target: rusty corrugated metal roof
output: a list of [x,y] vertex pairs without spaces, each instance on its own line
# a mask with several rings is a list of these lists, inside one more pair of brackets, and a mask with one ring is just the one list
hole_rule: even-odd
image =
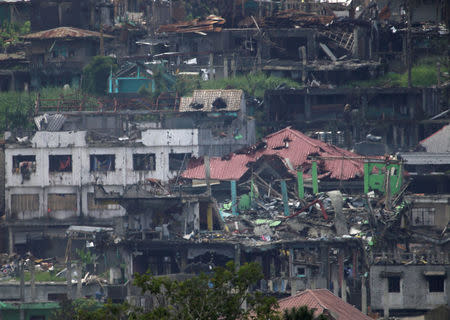
[[[51,29],[25,35],[21,38],[31,40],[57,39],[72,39],[77,38],[81,39],[86,38],[100,38],[102,35],[100,32],[98,32],[70,27],[60,27]],[[114,38],[109,35],[103,34],[104,38]]]
[[316,289],[314,290],[308,289],[299,293],[294,296],[285,298],[278,301],[280,311],[289,310],[294,307],[298,308],[302,306],[306,306],[310,309],[314,309],[314,316],[317,317],[325,311],[330,313],[334,317],[340,320],[373,320],[354,307],[333,294],[333,293],[326,289]]
[[[257,145],[249,148],[250,151],[246,154],[231,154],[229,158],[225,160],[218,158],[213,158],[210,160],[211,174],[211,179],[220,180],[239,180],[248,170],[247,163],[256,161],[264,155],[274,155],[279,157],[284,160],[287,166],[291,167],[295,170],[302,168],[304,172],[309,170],[311,166],[311,160],[308,159],[309,155],[327,158],[318,160],[319,175],[332,179],[341,180],[348,180],[363,176],[363,160],[345,159],[343,158],[356,158],[361,157],[354,153],[309,137],[298,131],[288,127],[275,133],[269,135],[263,140],[267,146],[258,149]],[[182,177],[189,179],[205,179],[205,169],[202,161],[197,160],[191,163],[188,169],[182,173]],[[292,172],[291,168],[287,168]]]
[[221,25],[225,24],[226,20],[221,17],[213,15],[210,15],[204,20],[195,19],[191,21],[182,22],[173,24],[163,25],[159,27],[158,32],[163,33],[161,32],[176,33],[183,33],[206,32],[220,32],[222,29]]

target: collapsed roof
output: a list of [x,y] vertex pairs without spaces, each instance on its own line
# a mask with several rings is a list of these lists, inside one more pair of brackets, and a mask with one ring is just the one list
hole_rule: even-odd
[[[294,175],[297,169],[306,172],[311,166],[312,161],[309,157],[318,157],[319,177],[340,180],[348,180],[363,176],[363,158],[357,154],[309,137],[300,132],[289,127],[264,137],[263,142],[252,146],[240,154],[234,153],[230,154],[226,159],[216,158],[210,158],[210,178],[214,180],[239,180],[249,169],[249,164],[254,163],[263,156],[276,156],[280,158],[288,170]],[[205,169],[203,159],[195,159],[190,162],[187,170],[182,173],[182,177],[188,179],[197,179],[201,180],[205,179]]]
[[243,90],[224,90],[218,89],[216,90],[194,90],[192,97],[181,97],[179,111],[184,112],[193,112],[232,111],[239,111],[241,107],[241,103],[243,99]]

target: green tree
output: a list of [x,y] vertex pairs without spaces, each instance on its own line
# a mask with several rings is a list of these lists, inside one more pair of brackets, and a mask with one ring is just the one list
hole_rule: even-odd
[[[263,277],[260,266],[255,263],[249,263],[242,266],[237,270],[233,262],[229,262],[225,267],[217,267],[212,274],[204,274],[182,281],[177,281],[162,277],[154,277],[150,274],[136,275],[134,283],[144,291],[157,296],[162,301],[167,303],[137,319],[172,319],[191,320],[222,319],[226,320],[245,319],[277,319],[276,307],[277,303],[275,298],[265,296],[260,293],[248,289]],[[248,306],[245,310],[244,305]]]
[[282,320],[329,320],[327,319],[329,318],[322,314],[317,317],[314,316],[315,309],[310,309],[309,310],[307,306],[301,306],[301,307],[289,309],[284,310],[283,316]]
[[0,46],[5,53],[9,46],[16,44],[22,41],[19,37],[30,32],[31,23],[28,21],[21,25],[4,21],[0,28]]
[[91,61],[88,65],[84,67],[83,72],[83,89],[87,92],[101,95],[105,94],[108,86],[108,78],[112,70],[113,73],[117,69],[117,65],[115,61],[112,57],[96,56]]

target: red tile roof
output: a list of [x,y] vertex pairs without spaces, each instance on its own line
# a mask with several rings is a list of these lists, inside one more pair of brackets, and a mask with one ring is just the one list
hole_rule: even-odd
[[[229,159],[213,158],[210,159],[210,178],[216,180],[239,180],[248,170],[247,163],[257,161],[262,155],[274,155],[283,159],[289,169],[298,170],[301,166],[305,172],[311,167],[311,160],[307,160],[309,156],[314,156],[327,157],[323,160],[318,160],[319,175],[326,176],[332,179],[341,180],[347,180],[363,176],[363,162],[362,157],[349,151],[330,145],[326,143],[309,137],[289,127],[269,135],[264,140],[267,146],[258,149],[258,145],[251,146],[246,154],[230,154]],[[191,161],[188,169],[182,173],[182,177],[189,179],[205,179],[205,169],[202,160]],[[362,159],[345,159],[343,158],[360,158]]]
[[371,318],[333,294],[333,293],[326,289],[319,289],[311,290],[309,289],[298,293],[294,296],[282,299],[278,301],[280,310],[290,309],[296,307],[306,306],[310,309],[315,309],[314,316],[318,316],[326,311],[335,319],[344,320],[373,320]]

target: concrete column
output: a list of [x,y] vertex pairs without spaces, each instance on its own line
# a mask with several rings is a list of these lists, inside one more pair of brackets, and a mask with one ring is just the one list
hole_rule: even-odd
[[339,296],[339,281],[338,270],[334,266],[332,273],[333,291],[333,293],[337,296]]
[[236,62],[235,57],[233,54],[231,61],[231,68],[232,76],[235,77],[236,75]]
[[311,118],[311,109],[310,96],[306,92],[304,99],[304,104],[305,118],[306,120],[310,120]]
[[213,80],[215,75],[214,74],[213,70],[214,68],[214,55],[215,54],[211,53],[209,55],[209,80]]
[[78,263],[77,266],[77,275],[78,273],[77,286],[76,297],[79,298],[83,297],[82,296],[82,278],[83,278],[82,274],[82,270],[81,263]]
[[342,281],[342,289],[341,287],[342,299],[343,301],[347,302],[347,286],[345,278]]
[[384,283],[385,283],[384,287],[383,296],[383,303],[384,317],[387,318],[389,317],[389,305],[390,301],[389,300],[388,283],[388,278],[385,278]]
[[70,299],[72,298],[72,291],[71,293],[72,285],[72,276],[71,278],[72,272],[71,262],[70,259],[67,263],[66,267],[67,269],[66,273],[67,287],[67,298]]
[[33,259],[30,259],[30,269],[31,277],[30,286],[30,290],[31,302],[35,302],[36,300],[36,294],[35,275],[35,265]]
[[239,244],[236,244],[235,247],[235,256],[234,260],[236,269],[239,269],[240,265],[241,255],[241,249]]
[[367,314],[367,295],[366,282],[366,278],[363,276],[361,279],[361,311],[365,314]]
[[224,65],[224,69],[223,74],[224,72],[224,77],[225,79],[228,78],[228,57],[224,56],[223,61]]
[[11,226],[9,226],[8,229],[8,252],[10,255],[14,254],[14,234]]

